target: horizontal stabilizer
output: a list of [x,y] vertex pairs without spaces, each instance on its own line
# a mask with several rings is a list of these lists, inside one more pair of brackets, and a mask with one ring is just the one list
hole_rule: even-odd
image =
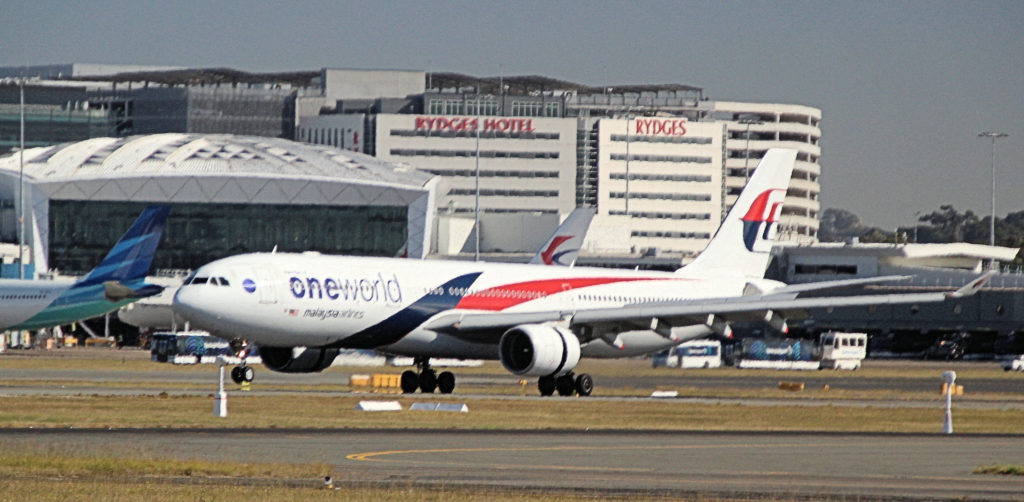
[[104,295],[107,300],[113,302],[117,302],[129,299],[138,299],[150,297],[159,294],[164,290],[163,286],[148,284],[144,284],[137,288],[131,288],[118,281],[107,281],[103,283],[104,289]]

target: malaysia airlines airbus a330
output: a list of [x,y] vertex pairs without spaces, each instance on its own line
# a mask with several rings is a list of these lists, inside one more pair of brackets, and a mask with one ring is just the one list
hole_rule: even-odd
[[[932,301],[974,293],[986,279],[980,278],[955,293],[937,293],[799,298],[802,293],[871,282],[863,279],[791,286],[763,278],[797,152],[790,150],[769,150],[713,239],[696,260],[675,272],[661,272],[513,264],[274,253],[246,254],[218,260],[199,268],[181,287],[174,298],[174,310],[197,327],[220,337],[257,344],[264,366],[283,372],[316,372],[328,368],[340,348],[368,348],[415,358],[420,372],[406,371],[401,378],[403,391],[452,392],[456,377],[448,371],[437,374],[429,365],[430,357],[498,359],[508,371],[521,376],[538,376],[541,395],[590,395],[594,381],[589,375],[573,373],[581,357],[609,358],[641,355],[708,335],[731,336],[730,322],[762,319],[777,328],[784,328],[786,318],[801,315],[807,308]],[[252,379],[252,370],[243,366],[232,371],[235,379]]]

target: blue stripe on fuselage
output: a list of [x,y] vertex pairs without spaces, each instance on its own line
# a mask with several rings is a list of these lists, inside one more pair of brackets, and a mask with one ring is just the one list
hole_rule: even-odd
[[398,341],[431,317],[441,312],[454,308],[463,299],[464,294],[481,274],[479,271],[454,278],[421,298],[409,306],[377,324],[361,331],[346,338],[335,345],[339,347],[350,348],[373,348],[391,344]]

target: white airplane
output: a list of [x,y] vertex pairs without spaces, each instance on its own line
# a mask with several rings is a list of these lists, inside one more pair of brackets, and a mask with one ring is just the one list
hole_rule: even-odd
[[[595,208],[577,208],[569,215],[537,252],[529,263],[562,266],[574,266],[584,239],[595,212]],[[158,279],[164,288],[163,292],[118,308],[117,315],[121,321],[141,329],[167,329],[176,330],[178,326],[185,325],[185,320],[172,311],[172,299],[181,283],[174,279]],[[405,246],[396,257],[405,258]]]
[[[282,372],[317,372],[329,366],[340,348],[369,348],[415,358],[420,372],[406,371],[401,378],[403,392],[453,392],[456,377],[448,371],[436,374],[429,364],[430,357],[497,359],[513,374],[538,377],[541,395],[590,395],[594,380],[587,374],[573,374],[580,357],[627,357],[654,352],[688,340],[712,335],[731,336],[730,322],[764,320],[776,328],[784,328],[787,317],[805,315],[806,308],[938,301],[974,293],[988,278],[983,276],[957,292],[800,298],[801,293],[871,283],[880,279],[860,279],[791,286],[763,278],[795,159],[795,150],[769,150],[712,241],[696,260],[675,272],[640,271],[454,261],[434,261],[276,253],[247,254],[225,258],[200,267],[176,292],[174,310],[197,327],[224,338],[257,344],[265,367]],[[252,369],[243,365],[231,372],[236,381],[252,379]]]
[[591,222],[596,212],[594,208],[577,208],[566,218],[528,263],[536,264],[570,266],[574,265]]
[[160,240],[169,210],[169,206],[151,206],[146,208],[96,268],[78,281],[0,280],[0,330],[31,330],[66,324],[104,314],[136,300],[160,293],[164,288],[144,282]]

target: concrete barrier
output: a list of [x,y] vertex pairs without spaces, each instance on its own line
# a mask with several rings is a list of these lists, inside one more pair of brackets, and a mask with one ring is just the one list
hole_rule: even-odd
[[397,401],[360,401],[355,408],[357,411],[402,411],[401,404]]
[[468,413],[468,406],[463,403],[413,403],[410,407],[410,411],[431,411],[454,412]]

